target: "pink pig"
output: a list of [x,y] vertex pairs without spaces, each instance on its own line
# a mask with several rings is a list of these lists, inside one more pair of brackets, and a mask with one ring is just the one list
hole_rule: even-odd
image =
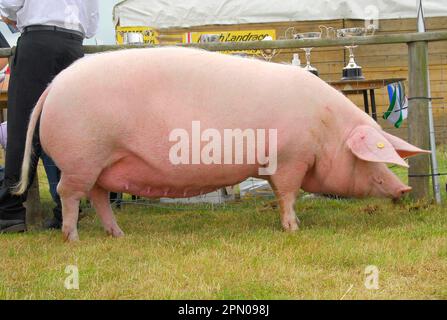
[[[405,185],[387,168],[386,163],[408,167],[403,158],[427,152],[383,131],[380,126],[339,92],[314,75],[295,67],[247,59],[193,49],[176,48],[126,50],[101,54],[82,59],[58,75],[39,100],[30,120],[21,183],[16,191],[23,194],[28,184],[29,161],[32,150],[31,139],[40,115],[40,137],[43,148],[54,160],[62,173],[58,189],[63,205],[63,233],[66,240],[78,240],[77,225],[79,200],[86,195],[90,198],[107,232],[116,237],[124,235],[114,217],[108,198],[108,191],[124,192],[145,197],[190,197],[239,183],[249,177],[261,177],[269,181],[280,203],[282,227],[290,232],[298,229],[299,222],[294,211],[295,200],[300,189],[310,192],[357,197],[372,196],[398,198],[412,189]],[[179,129],[191,134],[191,126],[194,121],[221,134],[227,129],[276,130],[275,169],[271,175],[261,176],[259,170],[270,165],[257,159],[254,163],[198,163],[192,164],[174,163],[170,157],[173,145],[172,132]],[[272,155],[272,140],[266,143],[262,151],[266,155]]]

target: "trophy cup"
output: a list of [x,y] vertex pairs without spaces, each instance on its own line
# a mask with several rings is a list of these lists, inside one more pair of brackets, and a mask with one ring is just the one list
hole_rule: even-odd
[[[358,46],[354,45],[354,40],[351,46],[345,46],[345,48],[349,50],[349,61],[346,67],[343,68],[342,80],[363,80],[365,79],[362,72],[362,67],[357,64],[355,60],[354,51]],[[362,36],[373,35],[375,32],[376,28],[374,25],[370,25],[365,28],[360,27],[356,28],[352,28],[338,29],[336,34],[338,38],[350,38],[358,36]],[[368,33],[371,32],[371,34]]]
[[[324,37],[328,38],[332,37],[330,33],[335,29],[331,28],[333,27],[319,26],[320,32],[295,33],[293,33],[293,38],[301,40],[314,39],[324,38]],[[306,61],[306,66],[303,68],[317,76],[319,76],[318,70],[314,67],[311,64],[311,52],[313,48],[304,48],[301,50],[305,51]],[[290,28],[286,30],[286,38],[288,33],[291,31],[291,28]],[[326,30],[326,35],[325,33]]]
[[313,48],[304,48],[301,50],[305,51],[306,63],[305,67],[303,69],[314,74],[314,75],[319,76],[318,70],[314,67],[311,64],[311,52]]
[[[318,70],[314,67],[311,64],[311,52],[313,48],[309,47],[310,48],[303,48],[301,49],[305,52],[306,60],[306,64],[304,68],[303,69],[312,73],[317,76],[319,76]],[[294,40],[295,39],[303,40],[312,39],[316,39],[321,38],[321,32],[308,32],[306,33],[297,33],[293,35]]]

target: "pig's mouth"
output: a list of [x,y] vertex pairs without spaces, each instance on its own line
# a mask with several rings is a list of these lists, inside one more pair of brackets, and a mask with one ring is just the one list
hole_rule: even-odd
[[394,198],[393,199],[394,202],[397,202],[401,197],[407,193],[411,192],[412,188],[404,185],[403,187],[398,190]]

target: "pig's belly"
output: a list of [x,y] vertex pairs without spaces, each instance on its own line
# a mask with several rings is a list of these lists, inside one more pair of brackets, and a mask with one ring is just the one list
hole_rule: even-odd
[[190,197],[205,194],[216,190],[222,187],[238,184],[251,176],[257,176],[257,167],[245,165],[227,165],[223,166],[211,165],[193,165],[165,166],[150,165],[141,159],[134,156],[128,156],[105,169],[97,179],[97,184],[106,190],[113,192],[121,192],[144,197],[153,198],[165,197],[176,198]]

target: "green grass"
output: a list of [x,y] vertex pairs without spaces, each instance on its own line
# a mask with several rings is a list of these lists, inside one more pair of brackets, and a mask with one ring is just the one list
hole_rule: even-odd
[[[147,206],[130,205],[115,211],[120,225],[127,235],[120,240],[106,237],[92,209],[84,209],[87,214],[79,223],[81,242],[73,244],[64,244],[60,232],[34,229],[23,235],[0,235],[0,299],[295,299],[363,299],[447,299],[447,211],[446,207],[406,201],[396,205],[387,200],[346,200],[310,199],[297,201],[296,210],[302,223],[299,231],[293,234],[282,232],[279,220],[279,214],[274,202],[256,199],[219,206],[200,205],[162,206],[155,204]],[[80,290],[66,290],[63,284],[67,276],[64,269],[69,265],[76,265],[79,270]],[[365,267],[375,265],[379,271],[379,290],[365,289]],[[44,211],[49,215],[52,206],[43,170],[39,170]],[[439,159],[442,170],[447,169],[446,153],[441,149]],[[405,182],[407,172],[403,169],[392,168]],[[443,187],[446,183],[444,175],[441,179]]]
[[[162,299],[340,299],[352,285],[344,299],[397,299],[408,298],[447,299],[447,216],[445,208],[422,204],[407,203],[395,204],[379,200],[339,200],[317,199],[299,201],[297,211],[302,223],[301,230],[293,234],[281,231],[278,213],[270,201],[259,201],[228,204],[211,210],[205,206],[171,208],[128,206],[117,213],[118,221],[127,234],[123,239],[113,239],[105,236],[98,220],[91,211],[80,223],[80,243],[63,244],[60,232],[44,232],[36,230],[22,235],[4,235],[0,237],[0,299],[118,299],[137,298]],[[80,273],[80,290],[68,290],[64,288],[66,265],[77,265]],[[365,276],[364,271],[369,264],[379,268],[379,290],[369,290],[364,287]]]

